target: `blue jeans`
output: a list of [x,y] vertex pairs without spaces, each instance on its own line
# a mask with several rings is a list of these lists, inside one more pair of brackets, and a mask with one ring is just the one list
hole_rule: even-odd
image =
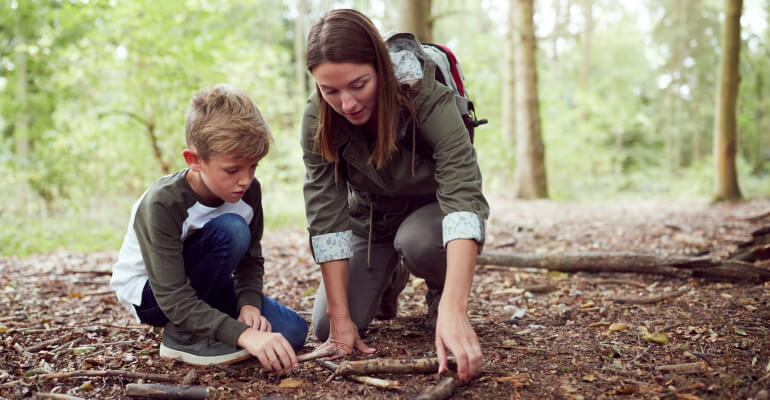
[[[237,305],[234,293],[234,279],[232,273],[248,249],[251,243],[250,230],[244,219],[240,215],[228,213],[219,216],[206,223],[203,228],[189,236],[184,242],[183,254],[186,273],[191,285],[201,300],[234,318],[238,317]],[[304,345],[307,333],[307,322],[295,312],[263,294],[261,313],[272,324],[272,331],[281,333],[296,351]],[[148,281],[144,286],[141,305],[135,307],[141,321],[154,326],[165,326],[168,319],[158,305]]]

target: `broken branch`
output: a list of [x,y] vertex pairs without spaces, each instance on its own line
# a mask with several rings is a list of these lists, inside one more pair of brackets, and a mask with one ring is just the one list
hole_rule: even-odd
[[458,379],[450,376],[450,377],[445,378],[437,384],[423,391],[415,400],[444,400],[453,396],[459,385]]
[[699,360],[699,362],[668,365],[657,366],[654,368],[658,371],[663,371],[677,373],[696,373],[701,372],[705,370],[706,366],[705,362]]
[[[352,381],[373,386],[384,389],[395,390],[400,388],[400,384],[398,381],[376,378],[365,376],[350,375],[344,377]],[[338,374],[334,373],[339,367],[337,364],[330,361],[319,361],[320,365],[321,365],[328,370],[332,371],[331,379]]]
[[[438,362],[437,358],[390,359],[381,358],[383,359],[376,359],[356,361],[344,361],[339,364],[339,368],[335,371],[336,374],[344,376],[351,375],[364,375],[380,373],[402,374],[405,373],[426,373],[438,371]],[[449,361],[454,363],[454,358],[450,356]]]
[[128,384],[126,387],[126,394],[129,396],[146,397],[152,397],[168,399],[203,400],[214,399],[217,394],[208,387],[200,386],[164,385],[158,384]]
[[50,399],[65,400],[83,400],[83,398],[64,394],[57,393],[43,392],[37,392],[36,394],[38,398]]
[[604,272],[654,274],[682,278],[698,277],[720,280],[770,282],[770,269],[749,263],[731,259],[723,260],[715,260],[703,257],[665,256],[647,253],[602,253],[596,252],[549,254],[535,254],[486,252],[477,256],[477,263],[483,265],[496,265],[517,268],[533,268],[567,272]]

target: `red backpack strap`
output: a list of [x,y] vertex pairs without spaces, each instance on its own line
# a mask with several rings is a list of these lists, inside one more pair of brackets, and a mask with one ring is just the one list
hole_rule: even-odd
[[451,50],[447,47],[443,45],[437,44],[447,55],[450,61],[450,67],[452,76],[454,81],[457,86],[461,96],[466,96],[462,78],[459,70],[457,66],[458,64],[456,57]]

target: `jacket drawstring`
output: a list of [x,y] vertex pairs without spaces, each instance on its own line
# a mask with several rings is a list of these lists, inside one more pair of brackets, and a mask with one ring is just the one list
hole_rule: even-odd
[[334,163],[333,161],[334,169],[334,175],[335,189],[339,188],[338,187],[338,168],[339,162],[335,161]]
[[367,248],[367,265],[369,270],[372,270],[373,268],[371,261],[372,242],[373,236],[373,203],[370,197],[369,205],[370,209],[369,218],[369,232]]

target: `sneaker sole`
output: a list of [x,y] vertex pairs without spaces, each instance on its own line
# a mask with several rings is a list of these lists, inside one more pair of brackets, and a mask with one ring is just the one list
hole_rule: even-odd
[[177,350],[168,347],[161,343],[159,353],[161,358],[165,360],[174,360],[197,366],[220,365],[226,365],[242,361],[250,357],[249,353],[245,350],[241,350],[233,353],[219,356],[200,356]]

